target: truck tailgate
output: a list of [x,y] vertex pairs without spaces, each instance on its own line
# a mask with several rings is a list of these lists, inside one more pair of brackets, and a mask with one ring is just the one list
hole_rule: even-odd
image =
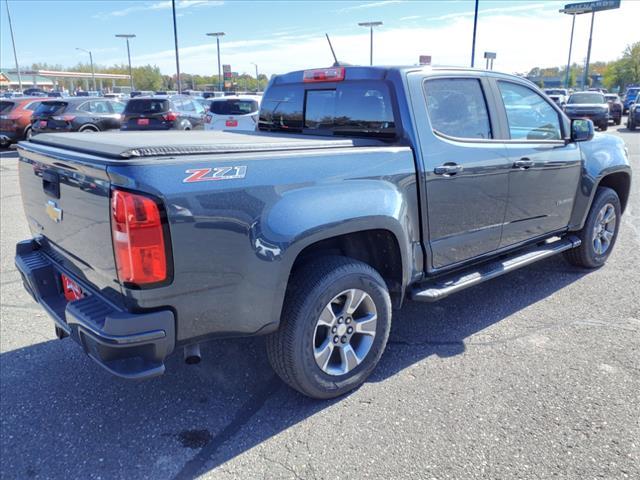
[[58,265],[102,291],[105,296],[118,304],[122,304],[121,290],[117,278],[111,235],[110,216],[110,186],[105,164],[95,157],[49,148],[44,152],[34,146],[20,147],[19,179],[25,214],[32,234],[40,244],[43,252],[51,257]]

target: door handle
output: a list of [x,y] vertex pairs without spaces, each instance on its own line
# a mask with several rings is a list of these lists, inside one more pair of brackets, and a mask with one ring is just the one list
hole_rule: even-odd
[[534,162],[528,158],[524,157],[519,160],[514,161],[512,168],[524,169],[527,169],[533,166]]
[[448,163],[434,168],[434,173],[438,175],[452,176],[462,171],[464,166],[453,163]]

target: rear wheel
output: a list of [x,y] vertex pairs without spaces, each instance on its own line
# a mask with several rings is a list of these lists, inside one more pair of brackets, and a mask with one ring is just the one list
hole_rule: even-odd
[[324,399],[336,397],[360,386],[375,368],[386,346],[391,324],[391,302],[385,282],[377,272],[367,264],[349,258],[332,256],[319,258],[299,268],[292,277],[285,301],[279,330],[267,337],[267,352],[270,363],[276,372],[289,386],[310,397]]
[[585,268],[597,268],[604,265],[612,251],[616,241],[620,224],[621,208],[619,197],[615,191],[606,187],[600,187],[597,191],[583,228],[578,234],[582,244],[577,248],[565,252],[565,256],[570,263]]
[[608,127],[608,122],[605,122],[600,125],[600,130],[603,131],[607,131]]
[[25,140],[28,141],[32,138],[33,134],[32,128],[30,126],[26,128],[24,135]]
[[616,126],[617,126],[621,125],[622,119],[621,115],[620,117],[617,117],[614,122]]
[[96,127],[92,125],[88,125],[81,127],[79,130],[79,132],[86,133],[95,133],[99,131],[100,130]]

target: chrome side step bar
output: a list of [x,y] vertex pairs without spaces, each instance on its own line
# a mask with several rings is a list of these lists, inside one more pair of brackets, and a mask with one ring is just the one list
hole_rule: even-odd
[[446,297],[451,294],[473,286],[541,260],[567,250],[578,247],[581,243],[580,239],[574,236],[568,236],[558,240],[531,247],[521,251],[515,256],[479,265],[476,269],[457,272],[446,277],[429,282],[419,284],[410,291],[410,298],[415,301],[434,302]]

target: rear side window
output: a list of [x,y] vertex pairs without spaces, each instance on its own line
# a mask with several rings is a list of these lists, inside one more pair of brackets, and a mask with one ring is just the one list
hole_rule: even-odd
[[267,93],[261,108],[259,128],[263,130],[281,130],[288,129],[308,133],[325,135],[370,136],[382,138],[396,138],[396,128],[391,100],[387,86],[382,82],[350,82],[341,84],[334,88],[325,88],[317,87],[307,90],[294,86],[272,87]]
[[219,115],[244,115],[254,113],[258,111],[258,102],[254,100],[215,100],[211,102],[210,109],[211,113]]
[[58,114],[63,113],[66,108],[68,104],[66,102],[52,101],[46,101],[48,102],[43,102],[39,105],[35,111],[35,115],[54,115]]
[[425,84],[427,108],[432,127],[436,132],[453,137],[467,139],[492,139],[492,134],[487,106],[479,79],[462,78],[429,79]]
[[498,84],[505,107],[511,139],[538,140],[561,140],[560,120],[558,113],[540,94],[525,86],[499,80]]
[[30,103],[24,107],[27,110],[34,111],[38,108],[37,107],[42,103],[38,101],[36,102],[34,102]]
[[0,114],[5,115],[11,112],[15,105],[13,102],[4,101],[0,101]]
[[125,113],[132,114],[146,114],[163,113],[169,110],[169,104],[168,100],[160,99],[135,99],[128,102],[125,108]]

